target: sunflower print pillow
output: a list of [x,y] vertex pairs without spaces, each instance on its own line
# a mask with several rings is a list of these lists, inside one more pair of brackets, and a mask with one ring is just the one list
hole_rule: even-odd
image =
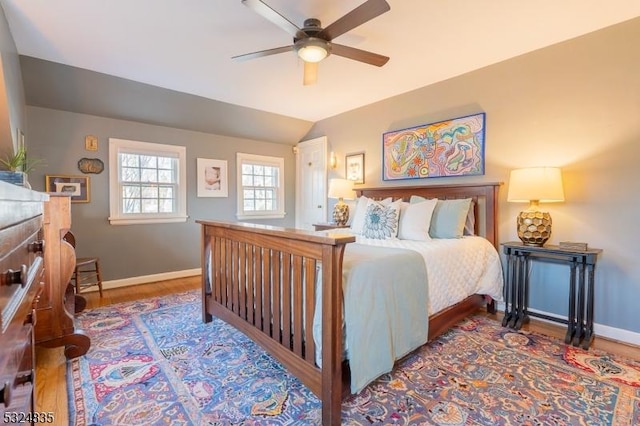
[[393,204],[386,206],[373,202],[371,202],[367,207],[367,211],[362,235],[367,238],[376,239],[385,239],[396,238],[398,230],[398,223],[399,215],[398,206]]

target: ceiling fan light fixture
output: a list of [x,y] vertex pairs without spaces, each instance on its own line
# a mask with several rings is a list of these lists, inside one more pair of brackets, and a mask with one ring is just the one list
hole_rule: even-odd
[[295,49],[299,57],[304,61],[314,63],[319,62],[325,58],[330,54],[331,47],[329,42],[320,38],[310,37],[303,38],[295,42]]

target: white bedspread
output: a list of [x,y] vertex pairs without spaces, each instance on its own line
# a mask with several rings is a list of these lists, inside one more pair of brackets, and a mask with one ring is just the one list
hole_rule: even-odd
[[[357,236],[356,244],[347,245],[343,270],[343,287],[345,299],[345,356],[350,360],[351,372],[351,392],[356,393],[382,374],[391,371],[395,361],[426,342],[428,329],[428,317],[474,294],[485,294],[502,301],[503,277],[499,254],[487,240],[481,237],[470,236],[459,239],[434,239],[430,241],[388,240],[369,239]],[[422,279],[423,286],[407,285],[404,271],[392,266],[378,256],[364,262],[375,266],[367,271],[366,267],[358,271],[356,277],[350,277],[352,261],[367,259],[367,249],[352,250],[354,257],[349,261],[350,245],[359,246],[369,245],[372,250],[370,254],[375,255],[374,247],[385,247],[411,250],[418,253],[419,257],[411,257],[414,264],[422,256],[426,271],[426,279]],[[316,348],[316,360],[321,366],[321,298],[317,297],[313,331]],[[390,313],[399,309],[397,292],[408,292],[412,301],[411,312],[403,312],[404,318],[391,320],[393,325],[389,325]],[[407,318],[414,318],[408,323]]]
[[427,271],[429,291],[429,315],[433,315],[473,294],[486,294],[498,301],[502,301],[503,278],[500,257],[494,246],[484,238],[476,236],[468,236],[458,239],[433,239],[429,241],[415,241],[395,239],[384,240],[368,239],[361,236],[356,236],[356,242],[369,245],[411,249],[421,254],[424,258]]

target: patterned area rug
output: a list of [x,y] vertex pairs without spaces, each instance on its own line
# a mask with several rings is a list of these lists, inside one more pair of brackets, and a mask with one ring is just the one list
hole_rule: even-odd
[[[84,312],[77,317],[78,325],[91,336],[92,346],[85,356],[68,362],[68,380],[71,425],[301,425],[320,424],[320,401],[278,363],[244,335],[220,320],[204,325],[201,320],[200,293],[195,291],[173,296],[110,306]],[[540,335],[503,329],[497,322],[478,316],[465,320],[434,342],[424,346],[398,363],[392,373],[381,377],[359,394],[343,401],[343,425],[387,424],[424,425],[627,425],[640,424],[640,363],[593,350],[584,351]]]

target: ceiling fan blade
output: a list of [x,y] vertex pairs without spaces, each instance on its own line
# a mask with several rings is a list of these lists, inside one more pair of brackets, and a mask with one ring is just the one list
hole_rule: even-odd
[[390,7],[386,0],[369,0],[364,3],[342,17],[322,30],[322,31],[316,36],[330,41],[358,26],[390,10]]
[[243,4],[284,30],[294,37],[297,35],[300,30],[298,27],[282,15],[260,0],[242,0]]
[[259,51],[245,54],[234,56],[233,55],[232,59],[240,60],[240,61],[258,58],[261,57],[268,56],[276,54],[289,52],[293,50],[293,45]]
[[316,83],[317,79],[318,62],[308,62],[304,61],[304,66],[303,85],[311,85]]
[[332,43],[332,47],[331,54],[340,56],[372,65],[380,67],[388,63],[389,57],[347,46]]

